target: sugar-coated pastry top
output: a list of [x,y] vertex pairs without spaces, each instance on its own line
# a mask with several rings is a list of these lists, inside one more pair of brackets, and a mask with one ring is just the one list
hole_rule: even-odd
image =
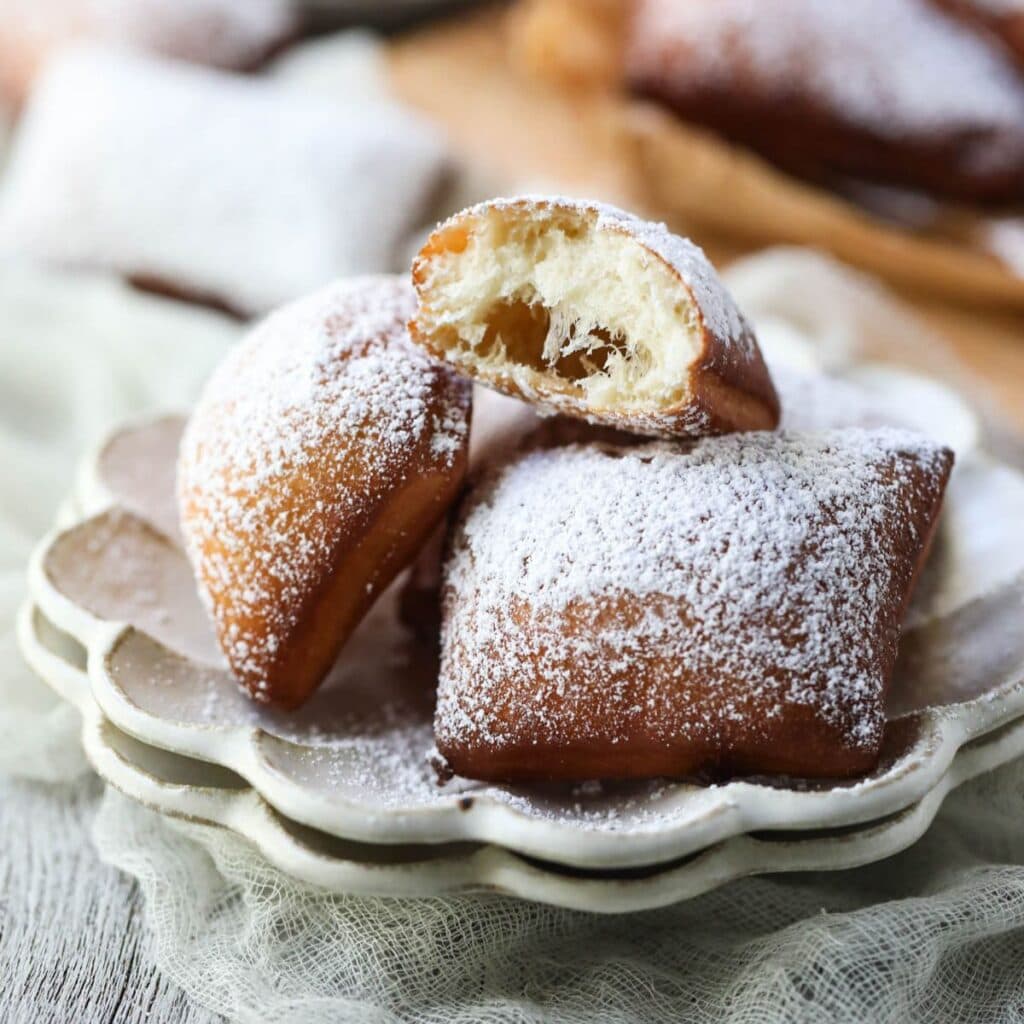
[[1024,60],[1024,0],[933,0],[933,2],[962,17],[968,23],[982,30],[988,30],[1006,46],[1016,57],[1019,64]]
[[204,0],[86,0],[78,5],[87,10],[92,35],[104,39],[123,41],[172,57],[227,68],[248,68],[297,29],[296,5],[290,0]]
[[454,215],[433,232],[412,266],[420,305],[410,327],[415,341],[482,383],[560,413],[651,435],[686,436],[775,426],[778,416],[777,400],[752,331],[701,249],[659,223],[652,223],[605,204],[554,196],[526,196],[488,201]]
[[[947,140],[955,167],[929,169],[932,184],[955,172],[960,180],[949,187],[960,192],[969,178],[981,189],[1024,195],[1024,83],[1012,59],[983,33],[974,32],[931,0],[714,0],[639,0],[635,7],[627,56],[628,77],[640,88],[681,105],[684,114],[745,136],[772,155],[810,160],[816,145],[835,171],[858,174],[858,161],[867,161],[861,172],[871,177],[872,164],[880,160],[891,171],[896,153],[859,148],[852,138],[830,139],[832,127],[857,127],[866,137],[886,139],[894,147],[930,146],[937,140]],[[832,121],[806,125],[806,135],[774,125],[809,109]],[[764,111],[773,105],[772,127],[741,123],[741,112]],[[908,166],[911,179],[922,169]]]
[[204,597],[213,610],[221,640],[236,674],[256,676],[306,611],[321,582],[335,570],[331,560],[344,537],[368,532],[391,494],[417,479],[449,473],[467,445],[469,388],[409,343],[406,324],[415,304],[410,286],[400,278],[347,279],[273,313],[233,350],[212,376],[188,424],[181,446],[178,480],[183,529]]
[[33,92],[16,138],[0,200],[0,250],[45,262],[104,268],[219,301],[242,314],[262,313],[345,274],[395,270],[399,244],[425,213],[432,193],[445,173],[446,151],[437,133],[414,114],[388,104],[364,104],[345,108],[257,79],[99,47],[80,46],[50,63]]
[[[686,739],[708,738],[725,719],[756,714],[744,726],[757,733],[757,714],[778,717],[788,705],[805,705],[855,745],[878,744],[883,721],[881,698],[916,560],[942,493],[952,454],[917,434],[886,428],[808,434],[759,432],[707,439],[685,447],[656,443],[630,449],[580,445],[528,453],[498,471],[472,496],[453,537],[445,575],[443,657],[436,729],[440,742],[497,748],[530,734],[550,743],[587,734],[588,720],[577,711],[582,706],[603,708],[593,733],[629,736],[640,720],[646,733]],[[680,707],[677,675],[720,691],[713,715],[694,723],[700,706]],[[636,673],[645,674],[642,703],[636,704]]]
[[[1024,104],[1024,89],[1013,69],[991,46],[936,9],[931,0],[859,0],[855,3],[837,3],[830,0],[742,0],[640,0],[632,35],[630,61],[635,67],[650,59],[668,59],[666,49],[677,38],[688,41],[685,50],[676,51],[672,73],[719,81],[735,78],[781,100],[792,90],[811,86],[841,114],[868,124],[875,130],[897,136],[906,131],[943,131],[956,125],[999,124],[1019,128]],[[743,63],[742,73],[731,62],[737,46]]]

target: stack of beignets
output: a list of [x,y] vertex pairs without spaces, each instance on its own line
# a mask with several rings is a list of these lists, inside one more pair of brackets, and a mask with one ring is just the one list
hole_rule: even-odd
[[[396,280],[354,280],[274,314],[232,356],[210,384],[183,441],[179,474],[183,530],[234,672],[255,696],[292,708],[308,696],[359,619],[394,573],[418,559],[408,606],[429,633],[432,621],[422,602],[438,583],[441,651],[435,733],[438,750],[459,775],[501,781],[782,773],[811,777],[845,777],[870,770],[880,755],[886,690],[908,601],[935,531],[953,453],[923,437],[897,428],[778,431],[779,402],[752,332],[699,249],[617,210],[569,200],[524,198],[482,204],[437,227],[413,266],[418,305]],[[493,404],[458,513],[427,541],[455,497],[467,462],[468,393],[447,368],[416,350],[409,337],[453,368],[513,397]],[[820,415],[788,417],[816,429]]]

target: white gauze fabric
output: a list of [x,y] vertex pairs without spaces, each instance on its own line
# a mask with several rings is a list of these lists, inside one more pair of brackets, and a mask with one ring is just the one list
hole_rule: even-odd
[[[396,900],[333,896],[293,881],[268,865],[248,843],[215,827],[175,823],[108,791],[95,821],[93,837],[103,859],[137,878],[144,894],[152,954],[161,970],[199,1004],[244,1022],[543,1022],[778,1021],[1008,1022],[1024,1020],[1024,766],[1018,762],[954,792],[926,837],[905,853],[876,865],[845,872],[777,876],[743,881],[673,908],[620,918],[575,913],[489,896],[426,900]],[[0,509],[4,578],[14,592],[20,585],[24,557],[68,486],[72,460],[102,426],[127,411],[184,402],[234,334],[222,321],[145,299],[146,310],[161,310],[164,328],[118,327],[115,298],[129,324],[139,300],[108,282],[94,301],[112,304],[92,329],[62,317],[52,293],[0,278],[0,469],[5,479]],[[880,325],[914,323],[880,291],[812,254],[790,252],[760,256],[733,270],[740,304],[756,323],[769,315],[792,353],[814,361],[841,337],[847,357],[882,341]],[[71,727],[54,732],[52,703],[31,708],[26,700],[1,719],[0,766],[54,777],[75,766],[46,760],[72,741]],[[37,683],[7,657],[0,678],[4,707]],[[6,652],[10,649],[10,605],[0,613]],[[12,328],[12,309],[35,308],[34,321],[27,310]]]
[[487,895],[421,900],[332,896],[291,880],[265,862],[244,840],[215,827],[175,823],[108,790],[95,822],[94,837],[102,858],[135,876],[142,887],[158,966],[199,1003],[245,1024],[404,1022],[428,1024],[526,1022],[736,1022],[972,1022],[1019,1021],[1024,992],[1024,835],[1018,824],[1024,805],[1024,764],[1017,762],[954,793],[924,839],[896,858],[853,871],[744,880],[675,907],[621,917],[584,914]]

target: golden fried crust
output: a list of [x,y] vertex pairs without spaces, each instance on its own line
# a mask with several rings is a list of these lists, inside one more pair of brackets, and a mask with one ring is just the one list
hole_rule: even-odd
[[[835,431],[825,435],[741,435],[699,442],[685,452],[658,445],[628,449],[585,446],[529,453],[471,494],[462,513],[446,568],[441,674],[435,732],[438,748],[459,775],[497,781],[781,774],[821,778],[856,776],[873,768],[881,746],[885,691],[894,666],[902,619],[936,525],[953,455],[904,431]],[[511,510],[531,524],[529,544],[508,518]],[[502,547],[492,543],[490,530],[502,535]]]
[[658,225],[603,205],[560,198],[522,198],[487,202],[456,215],[433,232],[412,265],[420,306],[409,328],[415,342],[482,384],[555,412],[618,429],[654,436],[684,437],[773,428],[779,421],[779,402],[749,323],[743,318],[700,249]]
[[306,700],[326,674],[342,646],[379,594],[416,555],[458,493],[467,462],[469,390],[444,368],[432,363],[408,343],[404,325],[412,306],[411,289],[396,278],[348,280],[281,310],[259,325],[218,369],[190,421],[182,443],[178,478],[182,527],[201,590],[212,611],[221,645],[235,675],[254,698],[290,709]]

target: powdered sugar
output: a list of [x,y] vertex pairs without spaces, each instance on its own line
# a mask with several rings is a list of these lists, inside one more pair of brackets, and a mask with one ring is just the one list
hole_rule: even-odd
[[604,204],[597,204],[598,218],[598,229],[616,230],[635,237],[640,243],[671,266],[692,293],[697,304],[700,316],[709,331],[723,341],[742,346],[744,352],[751,353],[754,349],[753,333],[701,248],[688,239],[674,233],[662,222],[647,221],[617,208]]
[[125,42],[171,56],[228,68],[245,68],[251,66],[297,28],[295,6],[287,0],[194,0],[85,0],[91,33],[101,38]]
[[[859,747],[877,744],[881,736],[883,669],[894,651],[901,603],[922,526],[940,493],[949,454],[917,434],[885,429],[837,431],[816,435],[755,433],[705,440],[684,451],[662,443],[621,450],[581,446],[529,453],[502,470],[474,496],[455,536],[446,572],[445,619],[437,723],[439,738],[498,747],[530,735],[549,743],[588,726],[579,708],[603,708],[594,736],[614,744],[640,721],[658,736],[713,740],[731,715],[758,729],[757,715],[779,717],[787,705],[805,705]],[[714,716],[680,698],[679,671],[693,673],[718,692]],[[643,702],[635,701],[637,676],[642,676]]]
[[104,268],[152,280],[219,301],[246,315],[266,311],[343,275],[396,269],[398,243],[420,218],[445,171],[446,152],[437,134],[417,117],[390,104],[376,103],[343,108],[264,81],[96,47],[79,47],[53,61],[34,90],[18,133],[0,204],[0,249],[45,262]]
[[1016,216],[990,218],[984,224],[979,233],[979,241],[1009,269],[1016,276],[1024,278],[1024,217]]
[[1024,87],[1011,60],[980,35],[971,32],[929,0],[777,0],[769,8],[757,0],[717,0],[713,2],[646,0],[638,6],[629,59],[638,76],[661,61],[680,87],[726,89],[735,86],[781,103],[806,89],[840,117],[869,127],[872,132],[895,138],[990,126],[1005,129],[1019,139],[1024,117]]
[[343,533],[364,530],[389,491],[419,472],[450,470],[467,440],[469,389],[407,341],[406,323],[415,306],[411,287],[399,278],[347,279],[266,318],[213,375],[183,437],[179,466],[184,531],[208,601],[219,594],[214,610],[233,667],[253,670],[283,642],[310,593],[326,571]]

